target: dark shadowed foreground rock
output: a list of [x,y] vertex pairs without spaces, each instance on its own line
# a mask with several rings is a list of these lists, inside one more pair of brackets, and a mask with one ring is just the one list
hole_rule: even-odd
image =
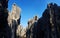
[[44,11],[42,16],[38,21],[36,26],[37,30],[36,37],[39,38],[60,38],[60,6],[58,6],[58,5],[54,3],[54,4],[51,3],[47,5],[47,9],[44,10],[46,11]]
[[0,38],[4,38],[2,37],[7,38],[11,38],[11,30],[8,24],[7,17],[8,19],[8,9],[7,11],[8,5],[8,0],[0,0]]

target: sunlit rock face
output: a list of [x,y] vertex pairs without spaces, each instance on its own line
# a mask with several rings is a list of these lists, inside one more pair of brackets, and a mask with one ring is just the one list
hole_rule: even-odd
[[9,25],[13,22],[11,21],[14,20],[19,23],[20,23],[20,19],[21,17],[20,12],[21,14],[21,8],[19,8],[15,3],[12,5],[12,9],[10,13],[9,11],[9,13],[8,19]]
[[20,24],[18,27],[17,25],[17,33],[16,31],[17,35],[17,36],[21,36],[21,32],[23,28],[22,27]]
[[60,30],[59,32],[60,28],[59,29],[60,25],[60,20],[59,15],[60,17],[60,13],[59,9],[60,11],[60,6],[58,6],[58,5],[54,3],[55,4],[51,3],[47,5],[47,9],[45,9],[45,10],[42,15],[42,16],[38,21],[36,28],[37,28],[37,33],[36,34],[37,38],[60,38],[59,35],[60,37]]
[[30,30],[30,28],[34,22],[37,22],[38,18],[38,16],[35,16],[31,19],[29,19],[28,23],[28,27]]
[[28,21],[28,26],[26,32],[26,38],[37,38],[35,37],[36,33],[36,29],[35,28],[38,20],[38,16],[34,16],[33,18]]
[[23,37],[27,38],[26,37],[26,29],[21,26],[23,25],[19,25],[17,28],[17,33],[16,31],[17,35],[18,36],[22,38]]
[[16,34],[19,24],[20,26],[20,21],[21,17],[20,12],[21,14],[21,8],[14,3],[12,6],[12,8],[11,12],[7,13],[9,14],[8,19],[8,23],[12,31],[12,38],[15,38],[17,33]]

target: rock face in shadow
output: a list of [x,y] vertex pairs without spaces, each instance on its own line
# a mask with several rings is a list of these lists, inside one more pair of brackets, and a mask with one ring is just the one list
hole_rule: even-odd
[[7,11],[8,5],[8,0],[0,0],[0,38],[4,38],[2,37],[7,38],[11,38],[11,30],[8,24],[7,17],[8,19],[8,9]]
[[36,26],[37,30],[35,31],[37,31],[36,36],[38,38],[60,38],[60,6],[56,6],[58,5],[54,3],[54,4],[51,3],[47,5],[47,9],[44,10],[46,11],[44,11],[42,16],[38,21]]

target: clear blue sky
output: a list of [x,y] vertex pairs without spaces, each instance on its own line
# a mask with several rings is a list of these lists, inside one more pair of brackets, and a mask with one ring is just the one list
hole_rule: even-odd
[[46,8],[47,4],[51,2],[56,3],[59,5],[60,5],[60,0],[9,0],[8,5],[8,10],[11,11],[12,4],[15,2],[21,9],[22,10],[21,13],[21,23],[23,26],[24,27],[28,26],[27,25],[28,20],[32,18],[36,15],[39,17],[41,17],[43,12]]

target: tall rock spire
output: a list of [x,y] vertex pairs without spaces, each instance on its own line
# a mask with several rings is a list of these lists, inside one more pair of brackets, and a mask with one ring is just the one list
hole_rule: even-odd
[[7,11],[8,5],[8,0],[0,0],[0,38],[10,38],[11,37],[10,34],[11,36],[10,28],[9,28],[7,19],[8,17],[8,9]]

